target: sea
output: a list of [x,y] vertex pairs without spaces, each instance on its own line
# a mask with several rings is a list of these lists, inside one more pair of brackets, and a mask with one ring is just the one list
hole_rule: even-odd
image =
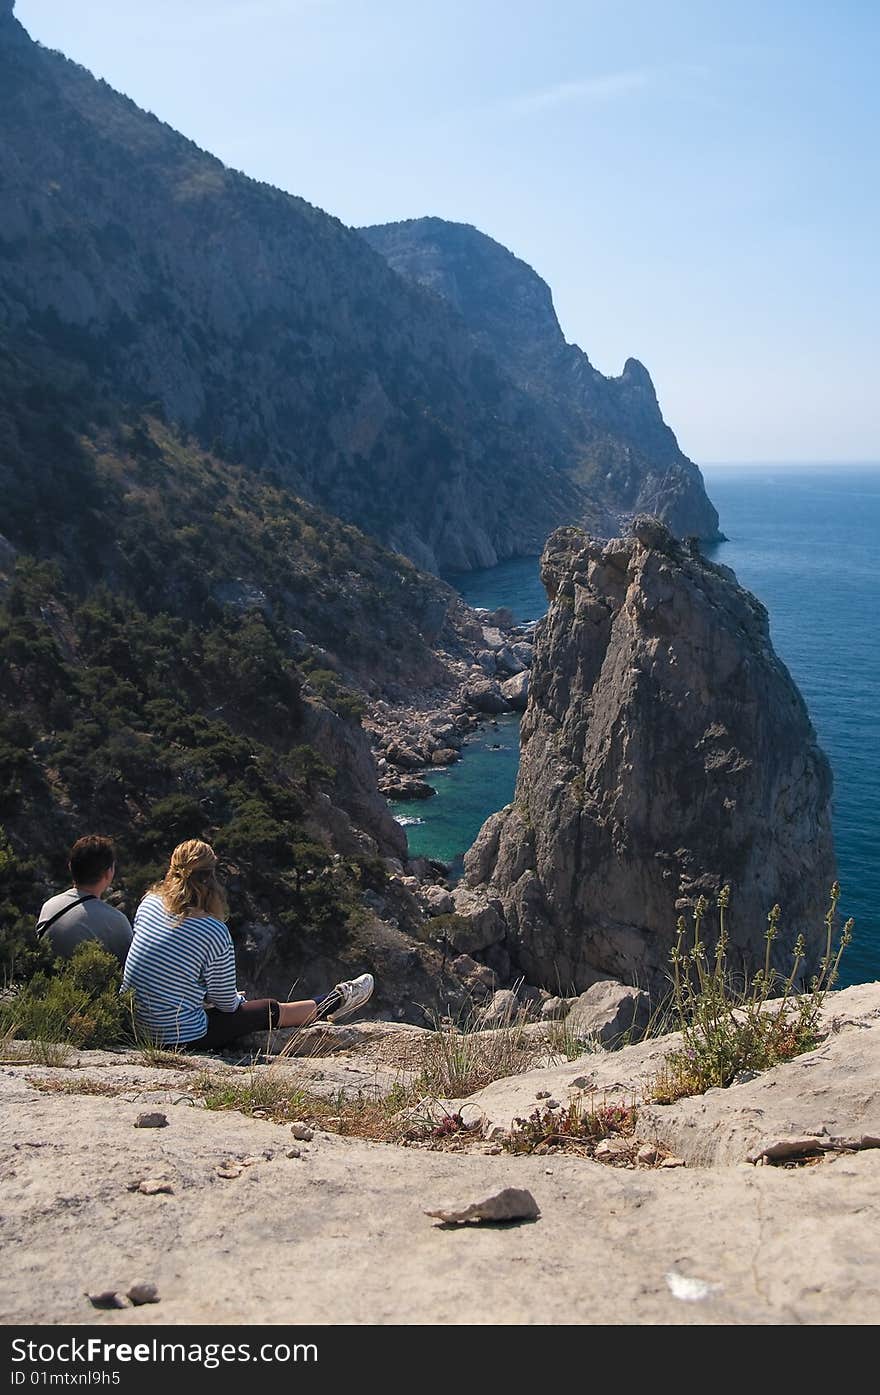
[[[880,465],[748,465],[704,465],[703,475],[727,540],[705,548],[706,554],[734,569],[741,584],[756,594],[768,608],[773,644],[800,688],[834,774],[834,829],[841,887],[841,913],[855,919],[855,936],[841,964],[841,986],[880,978],[880,857],[874,815],[880,804]],[[411,856],[428,856],[451,864],[453,878],[486,817],[512,800],[518,763],[518,719],[511,715],[488,721],[464,749],[463,761],[428,776],[438,794],[417,804],[395,805],[395,815],[407,828]],[[546,612],[547,600],[538,575],[537,557],[510,560],[492,568],[448,578],[471,605],[490,608],[508,605],[519,622],[536,620]]]

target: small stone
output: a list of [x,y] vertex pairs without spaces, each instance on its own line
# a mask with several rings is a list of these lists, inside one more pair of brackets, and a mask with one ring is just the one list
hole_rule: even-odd
[[94,1294],[88,1293],[86,1295],[94,1308],[101,1309],[116,1309],[126,1307],[125,1302],[121,1295],[114,1291],[109,1290]]
[[136,1190],[140,1193],[145,1195],[166,1194],[173,1194],[174,1190],[173,1185],[167,1179],[157,1178],[148,1178],[140,1181],[137,1185]]
[[656,1163],[660,1156],[659,1152],[656,1146],[651,1144],[644,1144],[638,1150],[636,1157],[638,1162],[644,1165],[652,1165]]
[[560,1102],[554,1098],[548,1098],[547,1103],[547,1109],[552,1110],[557,1109],[561,1107]]
[[505,1188],[483,1200],[460,1208],[428,1210],[424,1214],[438,1219],[447,1224],[496,1223],[517,1220],[536,1220],[541,1214],[534,1197],[528,1190],[515,1188]]
[[679,1157],[669,1156],[660,1163],[661,1168],[672,1168],[685,1167],[686,1165],[685,1161]]
[[135,1306],[157,1303],[161,1300],[156,1285],[150,1282],[136,1282],[129,1287],[126,1295]]
[[291,1132],[294,1138],[300,1141],[309,1142],[313,1140],[314,1136],[314,1130],[307,1125],[301,1122],[297,1122],[291,1125]]
[[223,1179],[233,1179],[241,1176],[242,1168],[238,1163],[231,1161],[219,1164],[215,1170],[217,1176]]
[[138,1128],[162,1128],[168,1125],[168,1117],[163,1113],[157,1111],[155,1112],[143,1112],[139,1113],[134,1126]]
[[535,1092],[535,1098],[539,1100],[550,1099],[550,1091],[542,1089]]
[[302,1157],[302,1150],[296,1147],[293,1147],[286,1151],[286,1156],[291,1159],[298,1159]]

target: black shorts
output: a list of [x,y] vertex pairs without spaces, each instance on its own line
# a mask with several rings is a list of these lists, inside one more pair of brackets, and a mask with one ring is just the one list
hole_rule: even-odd
[[207,1009],[207,1029],[202,1037],[184,1044],[187,1049],[218,1049],[239,1038],[254,1032],[272,1030],[278,1026],[280,1015],[279,1003],[271,998],[243,1002],[234,1012],[224,1012],[214,1008]]

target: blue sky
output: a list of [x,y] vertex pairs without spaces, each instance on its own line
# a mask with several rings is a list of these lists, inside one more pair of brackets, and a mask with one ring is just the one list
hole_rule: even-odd
[[431,214],[474,224],[522,256],[550,283],[562,327],[604,373],[618,373],[629,354],[643,359],[654,377],[664,412],[685,450],[696,460],[867,460],[880,458],[876,379],[880,290],[877,255],[880,202],[880,4],[872,0],[738,0],[394,0],[17,0],[16,14],[35,38],[68,54],[236,168],[294,192],[354,225]]

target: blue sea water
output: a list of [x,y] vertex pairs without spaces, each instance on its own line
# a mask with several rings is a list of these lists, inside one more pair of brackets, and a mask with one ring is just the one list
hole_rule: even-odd
[[[880,978],[880,857],[872,818],[880,805],[880,653],[877,618],[880,563],[880,466],[714,466],[703,468],[708,491],[717,508],[727,540],[706,550],[713,558],[733,568],[739,578],[768,608],[774,646],[801,689],[835,777],[834,829],[842,890],[841,911],[856,918],[856,934],[842,965],[841,984]],[[507,718],[501,752],[491,749],[499,737],[484,733],[458,764],[433,780],[442,793],[419,806],[396,806],[396,812],[424,820],[408,829],[411,852],[450,861],[469,846],[485,817],[511,800],[518,756],[515,719]],[[452,579],[466,600],[474,606],[509,606],[519,622],[537,619],[546,611],[546,597],[538,576],[538,558],[524,558]]]
[[512,800],[519,761],[519,717],[513,714],[501,714],[495,719],[488,718],[482,728],[471,736],[463,748],[463,759],[455,764],[427,773],[425,777],[438,793],[428,800],[399,802],[392,805],[395,816],[406,828],[410,857],[428,856],[453,865],[453,875],[460,870],[461,857],[475,839],[486,818]]

